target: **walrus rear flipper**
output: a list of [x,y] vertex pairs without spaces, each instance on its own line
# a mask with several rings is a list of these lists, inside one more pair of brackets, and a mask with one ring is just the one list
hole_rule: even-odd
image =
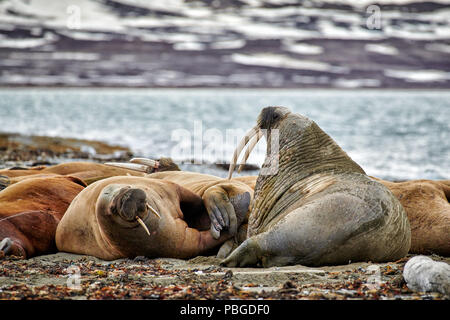
[[0,176],[0,191],[4,189],[8,186],[10,185],[10,181],[9,177],[1,175]]

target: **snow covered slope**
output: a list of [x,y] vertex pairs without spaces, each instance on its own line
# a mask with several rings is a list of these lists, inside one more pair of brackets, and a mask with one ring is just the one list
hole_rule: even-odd
[[0,0],[0,85],[37,85],[167,87],[326,87],[347,88],[370,87],[415,88],[450,88],[450,1],[436,0],[426,2],[410,0],[336,0],[314,1],[276,0],[70,0]]

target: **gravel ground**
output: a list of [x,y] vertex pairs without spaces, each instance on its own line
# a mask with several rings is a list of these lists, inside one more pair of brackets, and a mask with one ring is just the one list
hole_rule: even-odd
[[[405,300],[446,300],[450,298],[437,293],[420,293],[411,291],[403,280],[402,273],[404,265],[411,255],[396,262],[376,264],[366,263],[351,263],[347,265],[312,268],[299,265],[282,267],[262,268],[227,268],[219,266],[219,260],[214,257],[205,257],[201,256],[188,260],[166,258],[152,259],[141,257],[111,261],[104,261],[94,257],[64,253],[59,253],[22,260],[10,256],[0,261],[0,299],[15,300],[43,299],[47,300],[62,299],[102,300],[115,299],[184,299],[235,300],[255,299],[336,300],[358,299]],[[433,255],[434,260],[450,262],[450,258],[445,258]]]

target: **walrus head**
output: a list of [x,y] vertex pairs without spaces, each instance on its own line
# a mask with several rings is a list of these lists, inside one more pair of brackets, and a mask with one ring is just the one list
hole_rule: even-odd
[[159,219],[161,218],[160,214],[148,202],[146,193],[142,189],[136,188],[126,185],[111,184],[103,189],[97,205],[101,208],[100,212],[104,212],[112,221],[112,223],[123,228],[128,229],[134,228],[139,224],[150,237],[150,232],[147,225],[157,224],[155,217]]
[[298,199],[298,195],[292,192],[288,192],[297,182],[313,174],[329,171],[338,172],[355,172],[364,173],[363,169],[356,163],[313,121],[303,115],[292,113],[288,108],[271,106],[262,109],[257,119],[257,124],[245,136],[238,145],[233,155],[229,170],[230,179],[240,153],[248,145],[241,167],[258,141],[262,136],[266,136],[267,144],[266,157],[255,186],[254,200],[252,213],[253,217],[249,226],[249,235],[264,228]]

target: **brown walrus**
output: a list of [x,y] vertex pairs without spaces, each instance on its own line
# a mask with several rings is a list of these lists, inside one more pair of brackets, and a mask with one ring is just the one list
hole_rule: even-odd
[[[52,166],[43,166],[27,168],[13,168],[0,170],[0,190],[12,184],[35,176],[46,177],[50,177],[60,175],[69,175],[81,179],[87,183],[88,185],[96,181],[115,176],[124,176],[128,175],[137,176],[142,176],[146,173],[175,170],[179,170],[178,166],[169,158],[162,158],[157,161],[155,160],[145,159],[146,166],[142,164],[142,158],[135,158],[130,161],[132,162],[125,165],[121,165],[120,167],[114,166],[114,162],[109,165],[91,162],[72,162],[64,163]],[[145,168],[145,172],[139,172],[135,169],[141,169]]]
[[[241,182],[232,182],[212,176],[184,172],[170,177],[169,173],[157,173],[144,177],[112,177],[91,184],[74,199],[57,228],[56,235],[56,243],[59,250],[76,253],[92,255],[107,260],[137,256],[187,258],[206,253],[235,236],[239,225],[247,214],[251,198],[251,187]],[[151,178],[154,174],[159,176]]]
[[[267,107],[262,110],[257,120],[257,124],[246,136],[235,151],[230,168],[230,177],[239,155],[249,140],[265,134],[267,142],[267,153],[265,162],[257,179],[249,222],[247,239],[221,263],[226,266],[240,266],[261,265],[265,267],[298,264],[315,266],[331,264],[344,264],[350,261],[371,261],[376,262],[397,260],[406,255],[410,247],[411,233],[408,219],[402,206],[396,197],[383,185],[368,177],[360,166],[356,163],[313,121],[301,115],[295,114],[283,107]],[[254,145],[254,140],[250,140],[250,146]],[[275,150],[278,144],[279,150]]]
[[19,256],[26,258],[42,254],[56,252],[55,235],[57,225],[72,201],[78,193],[82,191],[86,185],[83,181],[75,177],[66,176],[68,177],[61,177],[31,178],[10,186],[0,192],[0,256],[9,255]]
[[450,256],[450,180],[435,181],[429,180],[414,180],[402,182],[391,182],[374,178],[390,189],[399,200],[407,213],[411,228],[411,244],[410,253],[421,254],[429,254],[434,253],[445,256]]

